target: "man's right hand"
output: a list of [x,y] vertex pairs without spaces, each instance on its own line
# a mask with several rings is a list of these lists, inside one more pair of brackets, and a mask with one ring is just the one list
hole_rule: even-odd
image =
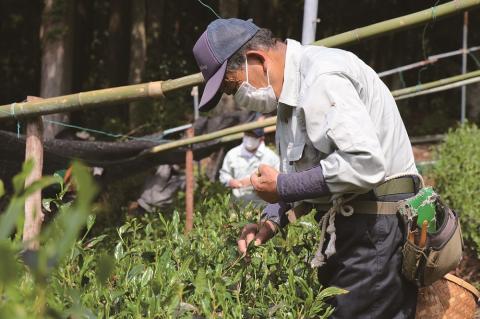
[[240,254],[246,255],[248,246],[253,240],[255,246],[263,244],[267,241],[274,236],[277,230],[277,225],[272,222],[267,220],[258,224],[248,224],[244,226],[242,230],[239,238],[237,242],[238,249]]

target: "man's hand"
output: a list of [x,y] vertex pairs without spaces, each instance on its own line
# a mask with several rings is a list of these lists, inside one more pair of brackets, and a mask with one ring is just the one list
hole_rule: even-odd
[[234,189],[243,187],[241,181],[240,181],[236,179],[231,179],[228,183],[228,185],[229,187]]
[[251,182],[253,187],[257,193],[259,197],[266,201],[270,203],[275,203],[279,201],[279,196],[277,190],[277,179],[279,172],[274,168],[270,166],[264,164],[260,164],[258,171],[254,172],[250,177]]
[[277,228],[277,226],[272,222],[268,220],[259,224],[247,224],[242,230],[239,238],[237,242],[238,249],[240,254],[246,255],[248,246],[254,239],[254,245],[257,246],[263,244],[275,235]]

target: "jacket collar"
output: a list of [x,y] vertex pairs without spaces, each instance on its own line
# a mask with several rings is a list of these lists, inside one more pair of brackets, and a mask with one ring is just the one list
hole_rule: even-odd
[[284,78],[282,89],[279,99],[279,103],[285,104],[296,107],[298,106],[298,102],[300,91],[300,64],[303,51],[303,46],[297,40],[287,39],[287,45],[285,61]]

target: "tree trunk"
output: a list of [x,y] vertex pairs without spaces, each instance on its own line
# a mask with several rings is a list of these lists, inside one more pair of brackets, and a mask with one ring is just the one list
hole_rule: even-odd
[[147,13],[146,16],[146,21],[148,37],[148,50],[155,54],[160,55],[162,47],[160,42],[162,33],[162,28],[164,17],[165,4],[164,0],[146,0]]
[[[40,91],[40,96],[44,98],[52,97],[66,94],[71,92],[72,76],[72,60],[73,8],[73,0],[45,0],[40,33],[40,37],[42,44],[42,59]],[[44,135],[45,139],[53,139],[63,128],[47,121],[53,121],[68,122],[69,117],[68,114],[53,114],[44,117],[45,124]]]
[[219,0],[219,13],[222,18],[236,18],[238,17],[239,7],[239,1],[237,0]]
[[[132,7],[131,10],[132,17],[130,46],[130,59],[129,82],[131,84],[141,83],[144,77],[146,54],[147,54],[146,33],[145,25],[146,7],[145,0],[136,0],[131,3]],[[144,122],[146,117],[141,115],[144,113],[142,102],[132,102],[129,106],[129,120],[130,128],[133,129],[140,125]]]
[[129,34],[129,24],[128,13],[131,7],[130,1],[120,0],[111,0],[110,9],[110,16],[108,30],[108,59],[107,63],[108,81],[108,87],[123,85],[127,81],[128,77],[129,43],[127,35]]

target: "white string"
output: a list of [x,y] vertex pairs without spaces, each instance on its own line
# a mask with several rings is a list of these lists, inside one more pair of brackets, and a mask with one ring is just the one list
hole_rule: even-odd
[[249,83],[248,70],[248,59],[246,55],[245,56],[245,60],[246,68],[245,66],[246,72],[246,82]]
[[[336,253],[335,242],[336,242],[336,238],[335,217],[338,212],[343,216],[348,217],[354,213],[354,208],[350,205],[345,205],[345,203],[352,200],[360,194],[354,194],[349,197],[350,198],[344,199],[341,197],[334,199],[332,207],[323,215],[320,221],[321,227],[321,231],[319,243],[317,250],[311,262],[311,267],[314,268],[320,267],[324,265],[326,259],[327,259]],[[325,240],[326,233],[328,233],[330,238],[325,251],[325,255],[322,253]]]
[[[14,101],[11,105],[10,109],[11,111],[11,115],[12,115],[14,119],[16,119],[15,112],[15,107],[17,103],[15,102]],[[20,137],[20,123],[17,119],[17,139],[21,138]]]
[[270,86],[269,71],[268,66],[267,68],[267,80],[268,86]]

